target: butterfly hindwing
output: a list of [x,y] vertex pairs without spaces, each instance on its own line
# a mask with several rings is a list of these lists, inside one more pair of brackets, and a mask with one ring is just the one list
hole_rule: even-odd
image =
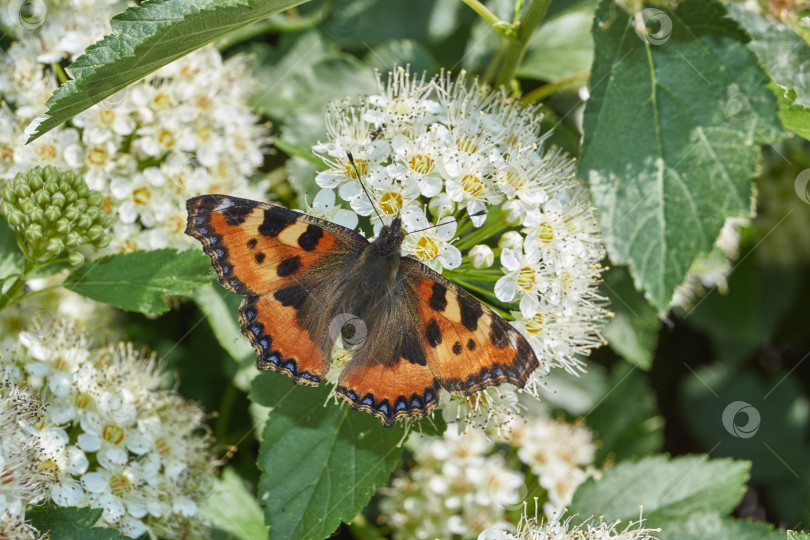
[[522,335],[499,315],[453,283],[415,260],[403,258],[402,265],[416,289],[416,295],[420,300],[420,324],[428,363],[439,384],[453,394],[470,395],[487,387],[507,382],[522,388],[530,375],[540,365],[531,347]]
[[239,315],[242,330],[256,350],[258,367],[285,373],[298,384],[317,385],[329,369],[329,359],[323,351],[319,337],[311,335],[300,315],[301,307],[310,295],[317,296],[318,283],[306,278],[309,270],[324,258],[336,252],[356,250],[367,244],[365,239],[353,231],[311,216],[273,205],[222,195],[205,195],[188,200],[187,206],[189,215],[186,233],[201,241],[223,285],[236,293],[246,296],[240,308]]

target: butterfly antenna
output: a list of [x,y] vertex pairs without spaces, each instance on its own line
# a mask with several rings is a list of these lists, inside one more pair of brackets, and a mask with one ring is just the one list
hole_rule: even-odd
[[457,222],[457,223],[470,218],[488,214],[486,209],[477,212],[473,214],[464,216],[460,218],[427,227],[413,231],[405,232],[406,235],[424,231],[446,225],[450,223]]
[[382,218],[377,209],[373,201],[362,180],[361,175],[350,151],[346,152],[348,158],[356,173],[359,182],[364,192],[369,200],[372,207],[379,220],[382,222]]

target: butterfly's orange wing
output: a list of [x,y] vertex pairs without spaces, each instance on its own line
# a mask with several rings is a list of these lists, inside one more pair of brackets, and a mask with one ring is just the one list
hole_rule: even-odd
[[415,260],[403,258],[402,262],[403,268],[412,282],[419,300],[420,329],[428,364],[438,383],[453,394],[470,395],[487,387],[507,382],[522,388],[531,374],[539,365],[536,355],[527,341],[518,331],[499,315],[452,282]]
[[336,251],[361,249],[367,242],[363,237],[351,230],[320,219],[274,205],[222,195],[204,195],[187,200],[188,220],[186,233],[201,241],[205,251],[210,257],[221,283],[227,288],[246,297],[240,306],[239,317],[242,330],[257,351],[259,368],[287,373],[297,384],[317,385],[329,369],[329,359],[320,346],[319,336],[311,336],[297,315],[300,305],[313,291],[306,279],[306,272],[325,256]]

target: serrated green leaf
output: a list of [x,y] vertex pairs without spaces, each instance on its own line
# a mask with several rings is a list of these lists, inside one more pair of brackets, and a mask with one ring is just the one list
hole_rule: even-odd
[[787,540],[810,540],[810,534],[804,532],[796,531],[787,531]]
[[713,513],[704,512],[694,514],[683,520],[665,522],[657,525],[661,528],[662,532],[656,536],[662,540],[785,540],[785,530],[776,530],[772,524],[724,517]]
[[103,509],[95,509],[91,508],[42,506],[29,508],[26,512],[26,520],[30,520],[33,526],[37,528],[41,533],[49,533],[51,539],[68,540],[124,540],[128,538],[115,529],[99,527],[93,527],[103,513]]
[[669,34],[637,35],[631,17],[610,0],[601,1],[593,26],[596,52],[591,72],[590,97],[585,106],[582,158],[579,163],[579,177],[588,179],[612,262],[629,265],[636,284],[660,312],[667,311],[674,289],[683,282],[686,272],[699,254],[709,252],[727,217],[752,215],[752,178],[759,154],[758,143],[774,141],[781,132],[775,97],[766,86],[769,79],[746,44],[747,36],[736,23],[725,17],[725,8],[715,0],[686,0],[674,11],[664,10],[656,18],[672,24]]
[[217,482],[211,495],[200,508],[202,516],[209,518],[217,528],[227,532],[234,538],[241,540],[263,540],[268,538],[268,529],[263,520],[263,512],[255,498],[248,490],[245,483],[233,467],[226,467],[222,472],[221,478]]
[[810,46],[789,26],[731,2],[727,8],[730,17],[739,23],[751,37],[748,46],[756,55],[774,83],[788,90],[793,89],[797,94],[796,105],[810,106]]
[[404,434],[400,427],[384,428],[378,419],[367,413],[336,405],[328,399],[329,390],[325,385],[318,388],[294,386],[283,374],[263,373],[254,380],[250,398],[273,407],[265,426],[257,465],[262,472],[258,490],[259,501],[265,506],[265,522],[270,525],[270,536],[276,538],[322,539],[333,532],[341,522],[351,521],[368,502],[377,487],[386,483],[402,452],[398,444]]
[[151,251],[138,251],[126,254],[111,255],[88,263],[72,272],[63,283],[66,288],[87,297],[125,310],[151,314],[161,314],[169,310],[164,298],[168,296],[188,295],[195,289],[211,281],[212,272],[209,258],[201,250],[189,250],[180,252],[170,249]]
[[65,70],[72,79],[58,88],[47,102],[48,112],[29,139],[28,143],[123,88],[165,65],[203,46],[232,31],[299,4],[306,0],[158,0],[151,0],[130,8],[111,19],[112,34],[92,45]]
[[611,310],[614,316],[604,328],[603,334],[611,348],[630,363],[644,370],[650,370],[661,325],[661,321],[656,311],[635,287],[632,278],[624,267],[611,267],[603,276],[602,290],[611,303]]
[[630,520],[638,517],[639,506],[643,506],[644,517],[650,527],[658,526],[659,522],[685,519],[696,511],[712,512],[722,515],[728,514],[738,503],[743,496],[750,466],[748,462],[725,459],[710,459],[706,456],[687,456],[671,459],[665,456],[654,456],[635,462],[622,462],[612,469],[606,471],[600,479],[589,479],[577,489],[569,509],[573,513],[584,515],[602,515],[608,520],[620,519]]

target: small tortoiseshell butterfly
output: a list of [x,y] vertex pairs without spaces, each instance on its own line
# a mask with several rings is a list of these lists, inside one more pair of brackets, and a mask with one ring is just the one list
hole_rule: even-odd
[[333,345],[339,335],[345,343],[355,343],[352,358],[339,376],[336,393],[352,407],[378,416],[387,428],[403,417],[427,415],[438,404],[441,388],[463,397],[506,381],[522,388],[539,363],[532,349],[523,336],[504,319],[455,284],[412,257],[400,255],[404,234],[398,216],[371,243],[357,232],[337,224],[279,206],[223,195],[205,195],[189,199],[187,233],[202,242],[224,287],[245,297],[238,312],[241,328],[258,353],[257,368],[285,373],[297,384],[317,386],[328,372]]

